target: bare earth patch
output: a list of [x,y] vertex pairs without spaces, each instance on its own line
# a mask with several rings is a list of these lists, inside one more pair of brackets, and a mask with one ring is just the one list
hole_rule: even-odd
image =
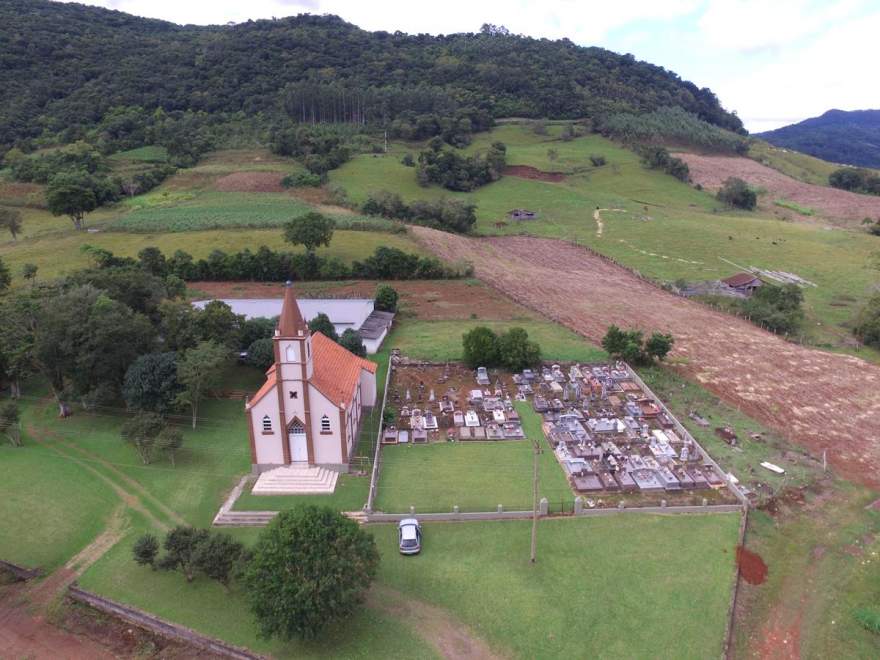
[[693,181],[710,190],[717,191],[728,177],[739,177],[752,186],[768,190],[766,201],[771,206],[776,199],[794,202],[801,206],[811,208],[830,218],[860,222],[866,217],[880,220],[880,196],[863,195],[833,188],[805,183],[789,177],[778,171],[747,158],[680,153],[676,155],[687,162]]
[[235,172],[217,179],[214,184],[215,190],[223,192],[286,192],[280,181],[286,176],[281,172],[248,171],[250,172]]
[[858,358],[823,352],[789,343],[746,322],[666,292],[584,249],[557,240],[522,237],[472,239],[414,226],[412,235],[443,259],[472,261],[477,277],[516,301],[599,344],[610,324],[673,333],[676,343],[671,357],[678,370],[733,405],[819,456],[827,448],[828,458],[844,477],[875,488],[880,486],[880,369]]
[[413,631],[427,642],[443,657],[449,659],[492,659],[501,657],[494,653],[483,640],[473,635],[466,625],[456,620],[446,610],[410,598],[388,587],[374,585],[368,597],[369,604],[409,624]]
[[540,170],[531,166],[523,165],[512,165],[504,168],[503,173],[505,175],[528,179],[552,182],[560,182],[565,180],[565,174],[561,172],[549,172]]
[[[467,319],[476,313],[480,319],[509,320],[535,317],[533,313],[482,284],[449,279],[448,281],[396,281],[391,283],[401,296],[401,310],[421,320],[444,320]],[[283,291],[280,283],[246,282],[190,282],[189,286],[200,298],[205,294],[210,297],[227,299],[244,298],[281,298]],[[327,297],[336,298],[373,298],[378,283],[374,281],[354,281],[345,283],[323,282],[298,282],[296,286],[299,296],[315,298]]]

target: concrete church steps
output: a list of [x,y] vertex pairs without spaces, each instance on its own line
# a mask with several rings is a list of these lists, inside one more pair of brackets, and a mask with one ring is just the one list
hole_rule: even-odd
[[319,466],[299,466],[291,465],[272,469],[260,474],[252,490],[253,495],[292,495],[315,494],[330,494],[334,492],[339,473]]

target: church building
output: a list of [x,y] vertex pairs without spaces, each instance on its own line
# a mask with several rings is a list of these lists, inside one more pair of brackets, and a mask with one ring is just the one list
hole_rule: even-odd
[[311,333],[296,301],[292,285],[288,282],[285,289],[282,308],[274,338],[275,363],[266,373],[267,381],[246,405],[253,470],[257,473],[284,465],[319,466],[345,472],[359,432],[363,407],[374,407],[377,397],[376,364],[357,356],[320,333]]

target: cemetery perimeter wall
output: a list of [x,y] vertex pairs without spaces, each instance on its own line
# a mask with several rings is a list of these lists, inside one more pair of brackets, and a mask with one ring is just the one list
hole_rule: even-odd
[[824,352],[791,343],[749,323],[672,294],[601,255],[563,241],[520,236],[476,239],[415,226],[410,231],[423,246],[448,261],[466,260],[473,263],[476,277],[510,298],[598,344],[610,325],[671,333],[676,343],[670,358],[676,370],[815,455],[827,448],[829,462],[844,477],[874,488],[880,488],[880,376],[880,369],[858,358]]

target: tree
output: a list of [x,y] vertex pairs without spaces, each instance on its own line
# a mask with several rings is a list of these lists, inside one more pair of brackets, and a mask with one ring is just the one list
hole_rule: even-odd
[[192,582],[195,577],[196,566],[195,559],[199,545],[207,540],[211,534],[206,530],[199,530],[186,526],[177,526],[168,532],[163,543],[166,553],[158,563],[158,567],[164,570],[180,570],[188,582]]
[[353,614],[378,570],[379,556],[373,537],[355,522],[328,508],[307,505],[294,510],[281,511],[259,536],[245,575],[250,603],[262,635],[269,637],[313,639],[329,624],[343,620]]
[[153,275],[160,277],[165,277],[168,271],[165,256],[157,247],[146,247],[139,251],[138,256],[138,262],[142,268]]
[[194,348],[187,350],[178,362],[178,380],[184,388],[177,398],[177,403],[190,406],[192,414],[192,428],[196,429],[199,405],[209,389],[219,385],[223,369],[229,358],[229,350],[214,341],[202,341]]
[[176,453],[183,445],[184,441],[184,437],[181,431],[175,428],[167,426],[160,431],[160,433],[155,437],[154,448],[156,452],[167,454],[171,461],[172,467],[176,467],[175,459]]
[[865,172],[862,170],[847,167],[837,169],[829,175],[829,184],[833,187],[850,191],[857,191],[863,187],[865,176]]
[[399,293],[392,287],[386,284],[383,284],[378,286],[375,296],[374,303],[374,310],[396,313],[399,299]]
[[7,267],[0,258],[0,293],[7,289],[11,283],[11,276],[9,271]]
[[22,277],[26,280],[30,282],[32,287],[36,284],[36,277],[38,270],[38,266],[32,263],[26,263],[22,265],[21,272]]
[[5,435],[12,446],[17,447],[21,447],[20,426],[20,414],[18,405],[16,401],[8,401],[0,405],[0,434]]
[[158,307],[159,323],[159,330],[163,340],[163,346],[169,350],[178,351],[184,351],[194,347],[200,339],[200,331],[197,325],[197,319],[200,312],[193,307],[189,302],[182,300],[163,300]]
[[363,342],[359,334],[351,328],[345,330],[340,338],[338,343],[352,353],[360,357],[365,358],[367,353]]
[[500,364],[514,373],[529,367],[533,367],[540,362],[541,352],[538,344],[529,340],[526,329],[514,327],[498,337],[498,356]]
[[98,198],[96,194],[97,185],[93,177],[84,172],[62,172],[51,179],[46,189],[46,199],[48,208],[53,215],[68,215],[77,230],[82,230],[84,216],[98,207]]
[[262,371],[268,370],[275,361],[274,348],[274,341],[270,338],[260,338],[251,343],[247,350],[247,363]]
[[555,162],[558,158],[558,152],[555,148],[551,148],[547,150],[547,157],[551,162]]
[[464,358],[465,363],[472,368],[483,366],[489,367],[499,364],[499,343],[497,334],[489,328],[484,326],[477,326],[463,334],[462,338]]
[[228,304],[220,300],[212,300],[206,304],[204,308],[196,314],[195,324],[201,339],[205,341],[211,341],[232,348],[237,348],[239,344],[241,329],[244,317],[234,313]]
[[302,216],[294,218],[287,222],[284,228],[284,236],[286,241],[294,245],[303,245],[309,255],[313,254],[317,247],[330,245],[335,226],[334,220],[316,212],[311,212]]
[[20,293],[7,298],[0,307],[0,368],[0,376],[4,376],[10,386],[12,398],[19,398],[21,394],[21,382],[34,373],[36,367],[33,353],[35,329],[40,309],[40,302],[31,292],[27,294]]
[[791,334],[801,327],[804,317],[804,313],[802,308],[803,298],[803,292],[796,284],[788,284],[780,286],[765,284],[755,291],[750,298],[742,303],[743,311],[755,322],[778,334]]
[[853,331],[856,336],[866,345],[876,348],[880,348],[880,293],[876,293],[870,298],[863,309],[858,314]]
[[20,211],[6,207],[0,207],[0,228],[6,228],[12,236],[12,240],[15,241],[22,227],[22,215]]
[[240,347],[247,350],[256,340],[265,338],[270,339],[274,336],[274,331],[277,324],[277,318],[256,317],[247,319],[241,324],[240,335]]
[[757,195],[755,191],[749,187],[745,181],[736,177],[729,177],[724,183],[717,193],[717,199],[731,207],[747,210],[754,210],[757,204]]
[[653,332],[645,344],[645,353],[653,360],[663,361],[671,350],[674,343],[674,340],[671,334],[665,334],[658,332]]
[[162,353],[152,353],[141,355],[131,364],[126,372],[122,390],[123,396],[129,408],[139,410],[165,414],[171,411],[181,390],[181,386],[177,377],[177,355],[174,351]]
[[156,560],[159,549],[159,543],[156,537],[152,534],[144,534],[138,538],[133,547],[133,558],[136,563],[143,566],[151,566],[155,571],[156,565]]
[[159,414],[148,412],[139,412],[124,423],[121,430],[121,436],[123,440],[134,447],[145,465],[150,463],[154,455],[156,439],[165,427],[165,421]]
[[196,545],[192,559],[194,569],[203,573],[208,577],[221,583],[228,593],[230,582],[241,563],[247,555],[244,545],[225,533],[212,533]]
[[338,343],[339,341],[339,337],[332,322],[327,314],[323,313],[320,313],[308,322],[309,329],[312,333],[319,332],[328,338]]

